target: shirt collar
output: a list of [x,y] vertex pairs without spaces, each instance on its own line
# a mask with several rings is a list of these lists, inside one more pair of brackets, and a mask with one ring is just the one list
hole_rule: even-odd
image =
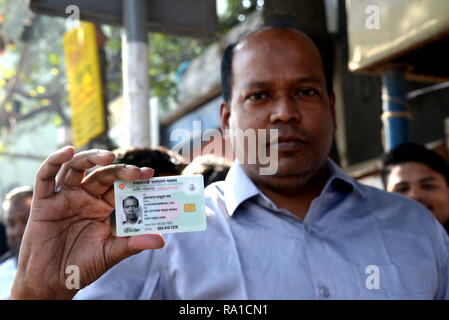
[[[232,216],[239,205],[245,201],[257,195],[265,196],[256,186],[244,171],[240,163],[236,160],[232,165],[225,180],[225,194],[226,200],[225,202],[228,214]],[[328,158],[328,168],[330,176],[322,192],[326,192],[331,185],[338,190],[349,192],[348,187],[349,187],[362,197],[366,197],[365,193],[357,181],[349,176],[334,162]]]
[[236,160],[232,165],[226,177],[225,182],[226,189],[225,192],[226,202],[225,200],[227,211],[231,217],[235,211],[240,204],[252,197],[262,193],[255,185],[251,179],[247,175],[238,161]]
[[343,190],[348,186],[352,189],[359,195],[363,198],[365,198],[366,194],[360,184],[353,178],[349,176],[332,160],[328,157],[328,169],[330,173],[330,177],[327,182],[323,190],[325,190],[332,184],[335,188]]

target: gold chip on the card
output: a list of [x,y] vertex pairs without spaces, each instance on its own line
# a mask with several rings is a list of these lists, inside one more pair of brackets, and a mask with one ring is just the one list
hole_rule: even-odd
[[195,203],[187,203],[189,204],[184,204],[184,212],[195,212]]

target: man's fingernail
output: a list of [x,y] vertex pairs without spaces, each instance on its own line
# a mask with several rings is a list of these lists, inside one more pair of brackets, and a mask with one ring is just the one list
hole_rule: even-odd
[[141,170],[144,171],[151,171],[154,175],[154,169],[147,167],[142,167]]
[[163,248],[165,245],[165,240],[162,236],[158,238],[159,242],[159,248]]
[[127,170],[131,170],[138,169],[138,167],[133,165],[125,164],[123,168]]
[[57,152],[62,153],[66,152],[68,149],[72,149],[74,147],[70,146],[65,146],[63,147],[58,150],[57,151]]

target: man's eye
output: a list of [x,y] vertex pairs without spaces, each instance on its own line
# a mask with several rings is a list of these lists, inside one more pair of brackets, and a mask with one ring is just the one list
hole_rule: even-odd
[[259,101],[267,98],[268,96],[269,95],[265,92],[256,92],[258,93],[253,93],[247,96],[246,100],[255,101]]
[[295,95],[297,96],[308,97],[317,96],[319,95],[319,91],[315,89],[309,88],[302,88],[297,90]]
[[434,185],[429,184],[425,184],[421,186],[422,189],[427,190],[434,190],[438,188]]
[[400,188],[396,188],[394,191],[394,192],[399,193],[405,193],[410,189],[406,187],[402,187]]

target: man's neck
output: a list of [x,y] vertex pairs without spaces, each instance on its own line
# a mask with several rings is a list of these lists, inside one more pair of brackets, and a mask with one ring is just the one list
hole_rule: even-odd
[[129,223],[136,223],[138,221],[138,217],[134,217],[136,218],[128,218],[127,221]]
[[295,192],[286,193],[273,188],[269,188],[262,186],[257,187],[280,208],[285,208],[302,220],[304,220],[306,216],[312,201],[321,194],[321,192],[324,187],[329,176],[327,164],[316,174],[301,186],[295,186]]

